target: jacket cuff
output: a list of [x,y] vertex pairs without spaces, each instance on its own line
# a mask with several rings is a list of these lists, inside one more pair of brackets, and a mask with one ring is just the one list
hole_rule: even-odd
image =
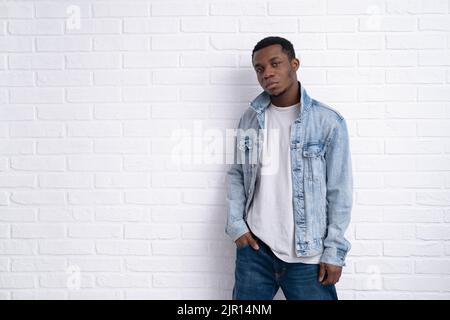
[[326,247],[328,248],[325,248],[320,259],[320,262],[340,266],[346,266],[345,259],[347,252],[343,250],[335,248],[330,247]]
[[243,220],[238,220],[233,223],[233,225],[228,225],[225,231],[233,241],[235,241],[241,236],[246,233],[250,231],[245,221]]

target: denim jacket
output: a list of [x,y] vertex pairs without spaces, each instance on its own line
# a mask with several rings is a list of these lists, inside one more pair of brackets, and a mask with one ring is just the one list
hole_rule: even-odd
[[[345,258],[352,245],[344,236],[350,220],[353,198],[353,178],[347,125],[342,115],[330,107],[311,98],[299,82],[301,112],[291,127],[290,149],[292,182],[292,196],[294,216],[296,253],[299,258],[321,254],[320,262],[341,266],[345,266]],[[256,181],[260,179],[261,153],[264,137],[261,133],[265,127],[265,112],[271,101],[269,94],[264,91],[252,101],[239,120],[234,147],[234,160],[227,173],[227,218],[225,232],[234,241],[250,230],[246,222],[248,210],[253,198]]]

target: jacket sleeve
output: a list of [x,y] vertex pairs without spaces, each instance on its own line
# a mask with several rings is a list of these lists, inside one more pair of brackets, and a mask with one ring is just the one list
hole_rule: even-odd
[[327,227],[327,234],[324,240],[324,250],[320,260],[322,262],[340,266],[345,266],[345,258],[351,247],[350,242],[343,236],[350,222],[351,212],[353,200],[353,184],[352,167],[350,151],[348,131],[346,121],[342,118],[334,132],[325,154],[326,164],[326,182],[327,218],[328,222]]
[[[250,231],[244,219],[245,206],[247,198],[245,192],[242,162],[241,160],[242,156],[238,149],[239,133],[240,132],[242,117],[238,123],[238,128],[233,147],[234,153],[233,162],[226,174],[227,194],[226,198],[227,208],[227,217],[225,231],[228,236],[234,241],[244,234]],[[237,162],[234,162],[235,158]]]

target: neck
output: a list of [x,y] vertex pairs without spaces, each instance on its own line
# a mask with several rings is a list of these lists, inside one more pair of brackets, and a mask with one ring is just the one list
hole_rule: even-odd
[[299,81],[295,81],[291,86],[287,88],[287,90],[280,95],[276,96],[271,96],[271,102],[275,105],[279,107],[283,107],[290,106],[296,104],[300,102],[299,85]]

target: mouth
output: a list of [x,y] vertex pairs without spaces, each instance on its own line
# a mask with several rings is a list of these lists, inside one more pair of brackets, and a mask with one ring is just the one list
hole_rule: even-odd
[[277,86],[278,83],[276,82],[272,82],[266,85],[266,89],[270,89],[276,86]]

